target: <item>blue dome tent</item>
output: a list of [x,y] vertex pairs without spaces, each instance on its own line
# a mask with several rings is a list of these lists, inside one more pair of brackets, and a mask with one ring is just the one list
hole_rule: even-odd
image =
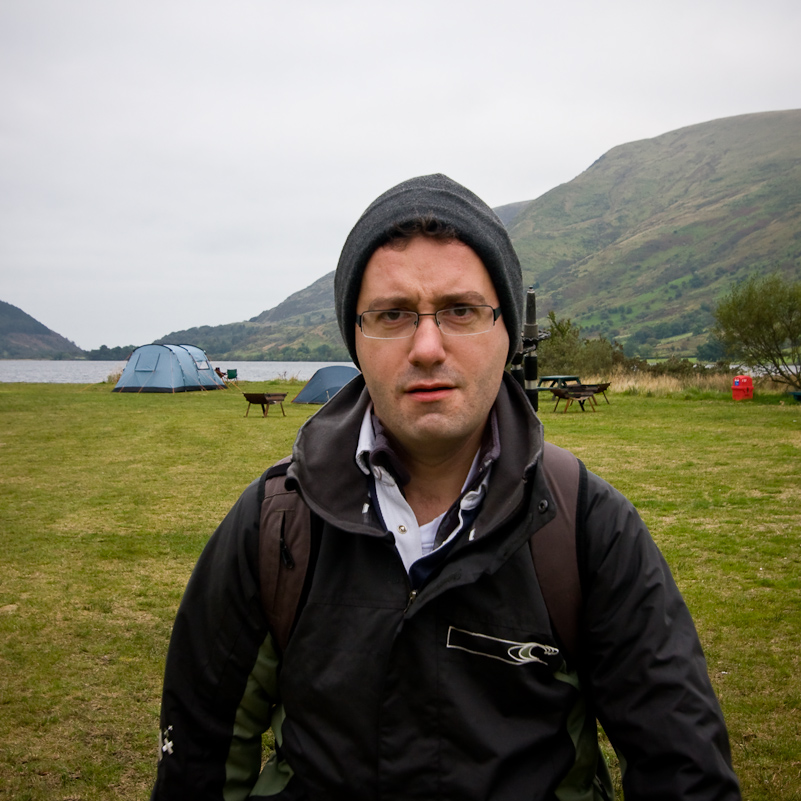
[[202,349],[192,345],[151,344],[139,347],[131,355],[125,368],[113,391],[118,392],[171,393],[217,389],[225,389],[225,384],[212,368],[207,356]]
[[324,404],[355,376],[359,375],[359,371],[354,366],[330,365],[317,370],[298,395],[293,399],[292,403]]

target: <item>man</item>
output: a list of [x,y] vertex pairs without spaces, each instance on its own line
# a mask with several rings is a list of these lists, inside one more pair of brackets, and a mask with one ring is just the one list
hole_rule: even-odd
[[[178,613],[168,656],[162,712],[162,756],[154,799],[602,799],[612,793],[596,740],[596,715],[620,754],[626,799],[739,799],[726,732],[692,621],[664,561],[632,506],[601,479],[583,470],[575,528],[582,596],[579,655],[570,652],[550,618],[529,543],[554,515],[560,487],[550,487],[544,475],[542,428],[519,387],[504,370],[518,346],[523,298],[520,266],[504,227],[489,207],[462,186],[439,174],[412,179],[386,192],[366,210],[348,237],[336,271],[335,296],[341,334],[362,373],[302,427],[286,478],[318,521],[319,537],[292,634],[283,652],[264,615],[259,568],[259,500],[252,484],[211,539],[193,575]],[[261,731],[274,730],[277,749],[260,774]]]

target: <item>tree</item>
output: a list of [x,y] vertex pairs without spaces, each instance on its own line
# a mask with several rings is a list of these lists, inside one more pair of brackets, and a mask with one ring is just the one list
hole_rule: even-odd
[[733,287],[719,303],[714,313],[716,322],[714,333],[729,355],[759,369],[776,381],[801,390],[801,281],[792,282],[784,279],[778,272],[764,276],[754,275]]
[[696,356],[698,360],[705,362],[712,362],[719,363],[725,361],[726,351],[725,346],[718,340],[711,336],[705,343],[699,344],[696,350]]
[[548,317],[551,337],[541,342],[538,349],[539,374],[555,374],[576,373],[580,375],[603,375],[610,371],[614,362],[615,346],[605,338],[586,339],[581,336],[581,328],[569,319],[557,319],[554,311],[550,310]]

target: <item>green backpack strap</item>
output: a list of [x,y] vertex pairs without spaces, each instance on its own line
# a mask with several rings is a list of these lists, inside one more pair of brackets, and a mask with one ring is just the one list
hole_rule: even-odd
[[285,478],[291,456],[270,467],[262,476],[259,483],[260,518],[259,523],[259,569],[262,606],[276,645],[283,652],[288,642],[302,597],[312,551],[312,528],[311,513],[296,491],[285,489]]
[[581,481],[586,468],[573,454],[550,443],[545,443],[541,463],[545,478],[556,505],[556,516],[530,538],[530,548],[535,569],[545,603],[555,631],[568,657],[574,661],[579,655],[579,632],[582,603],[582,596],[577,553],[577,516]]

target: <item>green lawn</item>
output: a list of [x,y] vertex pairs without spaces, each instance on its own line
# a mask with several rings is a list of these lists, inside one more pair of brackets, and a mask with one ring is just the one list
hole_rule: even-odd
[[[146,799],[154,775],[161,676],[171,624],[186,580],[205,541],[242,489],[268,465],[289,452],[297,427],[318,408],[285,403],[286,417],[274,406],[265,420],[256,407],[245,419],[245,402],[236,391],[161,395],[111,394],[111,385],[0,385],[0,799]],[[710,672],[729,724],[735,763],[747,799],[801,799],[801,550],[801,406],[772,395],[734,404],[725,393],[684,396],[661,398],[615,394],[595,412],[541,410],[549,440],[569,448],[634,501],[663,550],[688,601],[707,652]],[[261,384],[249,388],[297,394],[300,384]]]

